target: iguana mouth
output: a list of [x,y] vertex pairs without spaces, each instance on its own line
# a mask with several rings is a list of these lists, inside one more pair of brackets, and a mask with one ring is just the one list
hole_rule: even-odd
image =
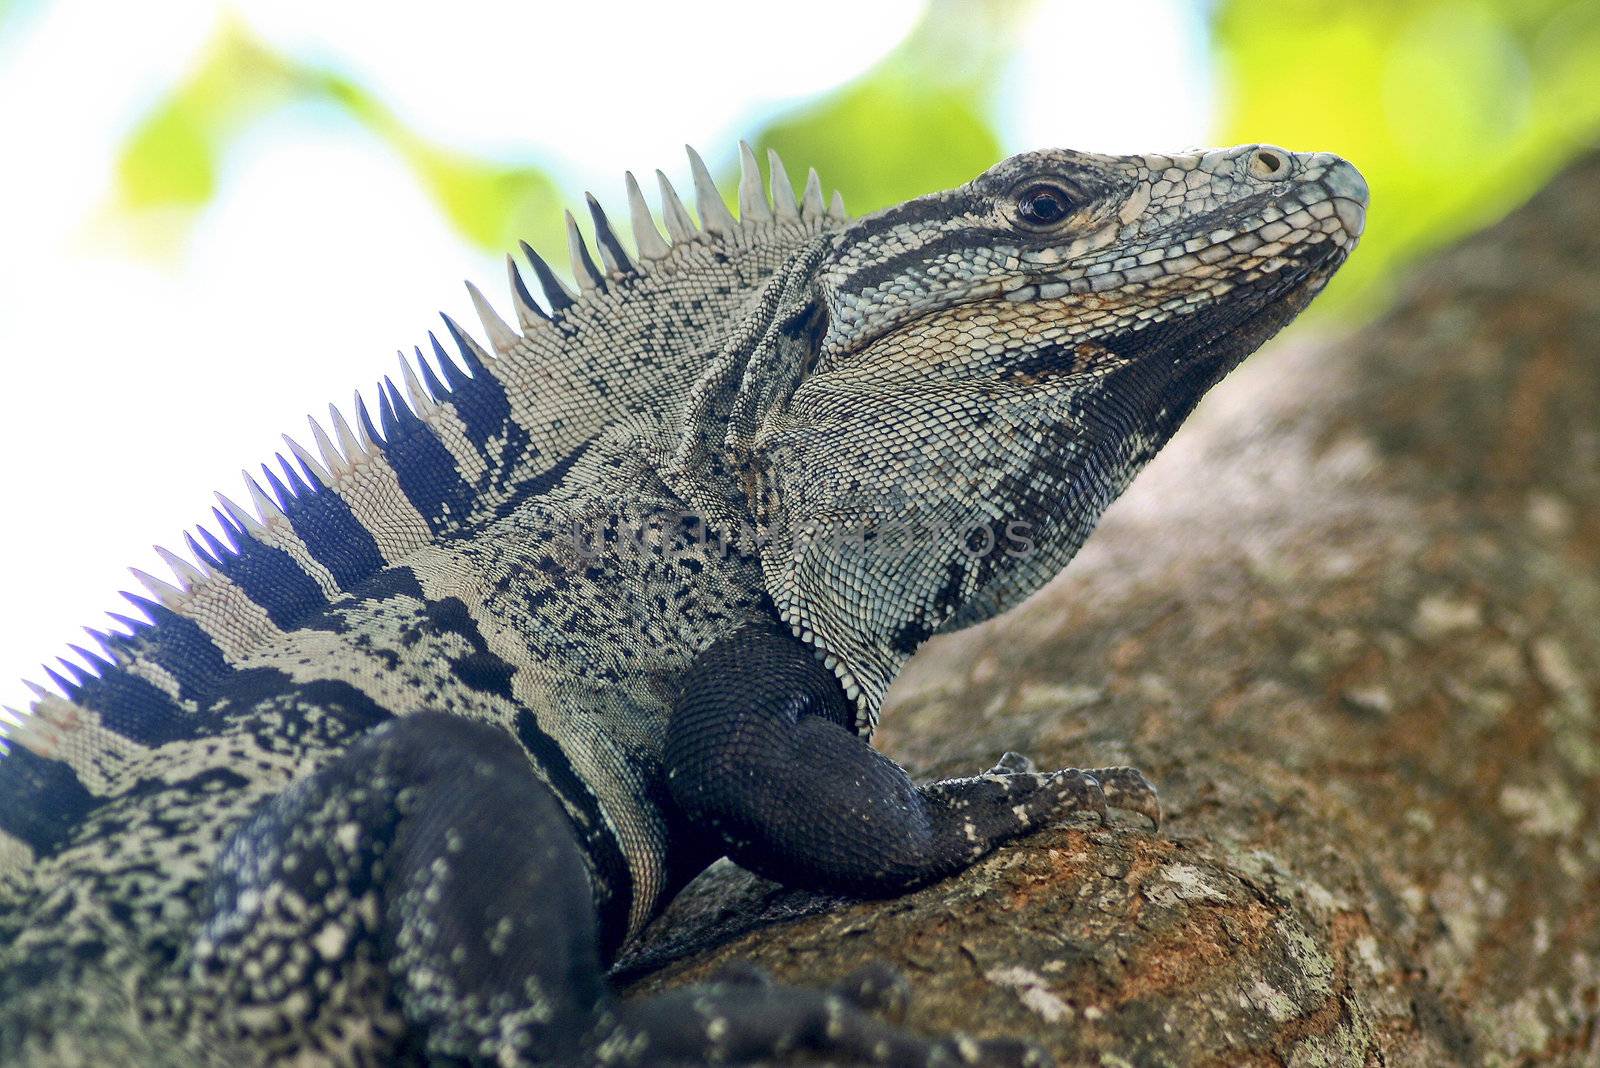
[[1251,287],[1254,292],[1242,293],[1243,285],[1232,291],[1237,303],[1210,303],[1195,312],[1158,322],[1142,323],[1123,333],[1093,339],[1128,359],[1142,359],[1186,345],[1195,357],[1213,357],[1218,342],[1235,342],[1228,347],[1238,350],[1234,359],[1227,362],[1230,368],[1298,314],[1346,259],[1349,249],[1335,249],[1330,255],[1276,272],[1268,284]]

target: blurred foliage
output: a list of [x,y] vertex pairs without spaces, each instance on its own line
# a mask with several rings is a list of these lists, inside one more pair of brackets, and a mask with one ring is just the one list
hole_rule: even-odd
[[196,67],[132,133],[119,159],[116,208],[127,217],[155,217],[168,225],[144,231],[165,239],[182,238],[195,213],[212,199],[226,152],[253,122],[275,109],[304,102],[330,104],[380,140],[410,168],[457,231],[481,247],[504,250],[523,237],[554,240],[564,232],[559,225],[562,196],[554,181],[538,168],[482,160],[435,145],[413,131],[375,96],[342,74],[277,54],[254,39],[243,25],[232,21],[225,24]]
[[948,0],[934,3],[915,31],[884,59],[859,78],[768,122],[749,138],[753,143],[775,148],[786,161],[816,168],[830,186],[840,188],[852,212],[868,211],[934,190],[962,184],[1005,154],[992,124],[993,92],[1000,79],[1016,23],[1029,7],[1024,3],[960,4]]
[[[1395,265],[1507,210],[1595,138],[1600,126],[1600,1],[1572,0],[1219,0],[1209,8],[1222,96],[1215,143],[1257,141],[1340,152],[1361,167],[1373,189],[1373,205],[1362,251],[1335,284],[1330,307],[1390,276]],[[271,52],[236,23],[226,25],[200,63],[136,129],[122,155],[117,196],[124,213],[176,219],[178,236],[214,193],[225,154],[235,137],[272,109],[307,100],[332,105],[395,152],[465,238],[492,252],[513,247],[518,237],[560,248],[562,189],[535,166],[476,158],[429,142],[362,86],[335,71]],[[1014,34],[1031,7],[1025,0],[934,0],[917,30],[879,63],[849,83],[772,118],[749,139],[778,149],[793,166],[815,166],[858,213],[966,180],[1004,154],[993,120]],[[1115,89],[1109,87],[1078,106],[1116,107]]]
[[1334,306],[1391,274],[1394,265],[1489,221],[1528,196],[1576,153],[1593,146],[1600,131],[1600,3],[1590,0],[1410,0],[1224,0],[1215,11],[1215,41],[1223,90],[1218,141],[1270,141],[1290,148],[1338,151],[1363,169],[1373,193],[1362,250],[1335,282],[1324,303]]
[[9,46],[12,38],[25,28],[44,5],[47,0],[0,0],[0,49]]

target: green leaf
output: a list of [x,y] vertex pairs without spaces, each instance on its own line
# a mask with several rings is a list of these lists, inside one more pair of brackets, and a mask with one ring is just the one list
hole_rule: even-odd
[[133,211],[165,206],[197,207],[209,201],[215,192],[217,164],[214,140],[211,134],[179,97],[174,97],[141,124],[125,146],[118,162],[118,177],[122,206]]
[[205,51],[198,66],[136,128],[124,147],[117,164],[119,202],[123,209],[134,212],[151,209],[193,209],[204,205],[214,195],[221,155],[247,124],[270,108],[288,101],[299,86],[295,70],[255,42],[239,23],[228,20]]

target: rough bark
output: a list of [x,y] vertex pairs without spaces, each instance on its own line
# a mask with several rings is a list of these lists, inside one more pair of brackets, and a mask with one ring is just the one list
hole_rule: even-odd
[[880,744],[922,776],[969,773],[1014,748],[1048,765],[1137,763],[1160,785],[1170,818],[1158,834],[1133,821],[1052,828],[1005,849],[964,875],[890,902],[819,901],[719,865],[677,904],[627,971],[639,993],[693,981],[731,960],[755,960],[788,982],[820,984],[869,959],[902,966],[915,988],[910,1027],[1037,1037],[1067,1065],[1600,1065],[1600,306],[1600,154],[1572,167],[1521,210],[1418,270],[1380,322],[1336,343],[1290,342],[1260,355],[1223,385],[1116,508],[1068,572],[1019,610],[982,628],[931,642],[895,687]]

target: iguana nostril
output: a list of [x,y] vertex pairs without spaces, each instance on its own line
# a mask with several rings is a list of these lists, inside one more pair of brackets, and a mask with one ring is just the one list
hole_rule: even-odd
[[1263,179],[1274,179],[1286,177],[1290,169],[1290,165],[1287,153],[1271,148],[1260,148],[1253,153],[1248,164],[1249,171],[1252,176]]

